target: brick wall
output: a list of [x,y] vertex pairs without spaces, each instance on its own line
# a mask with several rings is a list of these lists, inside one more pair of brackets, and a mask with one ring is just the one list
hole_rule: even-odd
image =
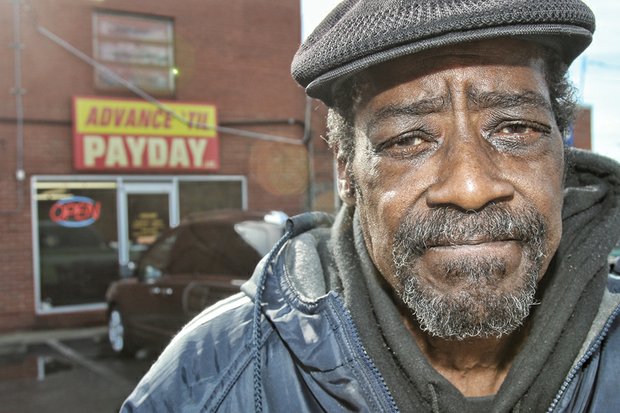
[[574,141],[573,143],[575,147],[590,150],[591,148],[591,107],[580,107],[577,114],[574,125],[573,137]]
[[[15,179],[17,134],[15,97],[11,92],[14,85],[13,12],[13,2],[0,2],[0,98],[0,286],[0,331],[92,324],[104,321],[102,312],[35,316],[30,187],[31,175],[74,174],[72,152],[71,98],[75,95],[134,97],[131,93],[103,92],[95,90],[93,68],[46,38],[37,30],[37,26],[45,27],[87,55],[92,56],[92,13],[96,8],[173,17],[175,30],[175,60],[180,73],[175,94],[165,99],[214,103],[217,107],[219,123],[232,127],[302,140],[305,109],[305,95],[290,77],[290,61],[300,42],[299,2],[287,0],[235,0],[219,1],[203,0],[131,2],[112,0],[104,2],[86,2],[82,0],[34,0],[20,3],[21,44],[24,116],[24,168],[27,178],[19,184]],[[248,176],[248,206],[253,209],[281,209],[290,214],[301,212],[310,204],[308,189],[308,154],[304,146],[268,142],[221,133],[221,170],[216,174]],[[324,132],[324,107],[313,101],[315,107],[312,122],[314,152],[315,206],[333,212],[331,154],[320,137]],[[257,121],[273,120],[266,124],[251,124]],[[294,118],[294,123],[279,122]]]

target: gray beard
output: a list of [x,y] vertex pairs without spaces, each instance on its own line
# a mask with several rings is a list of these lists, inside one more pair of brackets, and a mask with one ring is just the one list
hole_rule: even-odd
[[[546,228],[543,217],[533,208],[513,212],[497,205],[492,205],[477,213],[466,213],[451,209],[433,210],[421,217],[410,214],[401,222],[392,251],[399,285],[396,291],[401,300],[408,306],[423,331],[437,337],[460,340],[471,337],[498,337],[513,332],[523,324],[535,302],[537,280],[541,271],[545,249],[543,245]],[[515,239],[522,243],[525,268],[516,286],[511,291],[498,291],[497,286],[506,275],[506,269],[503,261],[495,257],[472,257],[468,259],[450,260],[441,263],[439,271],[446,280],[455,279],[461,288],[452,292],[439,291],[427,283],[418,275],[419,259],[424,253],[427,245],[446,244],[458,244],[463,240],[481,236],[495,240]]]

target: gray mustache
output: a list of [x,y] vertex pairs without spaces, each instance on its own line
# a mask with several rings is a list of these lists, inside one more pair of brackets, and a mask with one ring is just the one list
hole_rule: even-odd
[[466,212],[448,207],[432,209],[422,214],[408,213],[401,223],[395,237],[395,251],[406,251],[415,256],[421,255],[429,248],[436,246],[465,245],[487,242],[513,240],[534,246],[541,246],[546,233],[546,226],[544,218],[537,210],[530,206],[514,210],[504,205],[492,204],[479,211],[473,212]]

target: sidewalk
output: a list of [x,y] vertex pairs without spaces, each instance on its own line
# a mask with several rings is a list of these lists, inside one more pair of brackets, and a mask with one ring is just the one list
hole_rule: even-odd
[[5,334],[0,334],[0,413],[42,413],[47,412],[78,413],[109,413],[118,412],[121,404],[150,367],[152,360],[116,357],[106,343],[106,326],[96,326],[85,328],[73,328],[9,332]]

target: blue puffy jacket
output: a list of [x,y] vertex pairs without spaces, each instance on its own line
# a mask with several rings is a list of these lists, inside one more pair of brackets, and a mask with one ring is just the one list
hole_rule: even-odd
[[[173,340],[123,405],[121,412],[279,412],[292,413],[315,412],[398,412],[397,407],[381,375],[365,351],[349,312],[345,308],[342,297],[332,290],[317,298],[306,298],[291,282],[281,249],[287,240],[313,226],[316,217],[306,215],[288,223],[286,236],[260,264],[252,279],[243,288],[242,292],[207,309],[187,325]],[[620,412],[620,278],[611,275],[594,327],[582,351],[548,411],[553,412]]]

